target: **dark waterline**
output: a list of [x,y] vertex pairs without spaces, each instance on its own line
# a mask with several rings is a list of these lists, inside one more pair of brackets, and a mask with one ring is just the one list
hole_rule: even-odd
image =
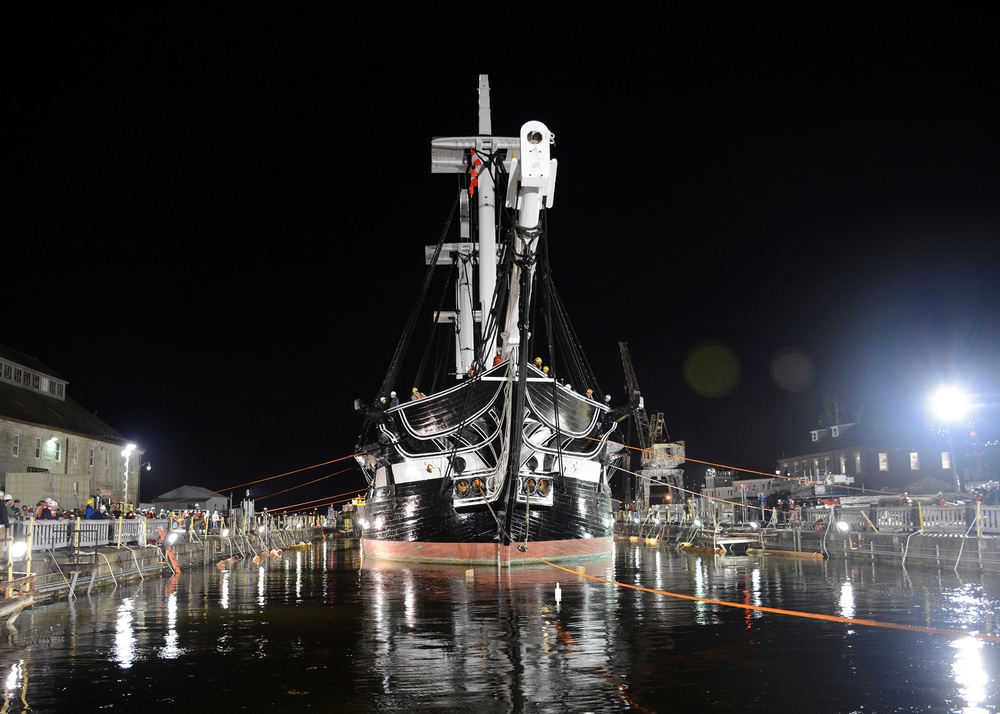
[[[542,565],[502,571],[478,568],[470,579],[462,568],[362,564],[358,550],[339,550],[322,541],[306,551],[289,552],[259,568],[246,561],[229,572],[212,567],[184,571],[179,577],[153,579],[25,610],[12,628],[1,629],[6,712],[115,711],[173,712],[198,706],[233,711],[486,712],[1000,712],[1000,645],[968,637],[876,628],[744,610],[607,585]],[[654,590],[734,602],[965,632],[1000,634],[1000,577],[958,577],[953,571],[915,570],[855,561],[804,561],[683,555],[667,547],[618,542],[614,558],[585,564],[586,573]]]

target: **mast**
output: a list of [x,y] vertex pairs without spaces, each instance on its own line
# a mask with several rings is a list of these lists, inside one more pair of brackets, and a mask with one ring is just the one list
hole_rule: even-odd
[[513,161],[507,194],[507,206],[517,210],[513,241],[514,259],[510,277],[510,293],[504,329],[504,342],[511,355],[511,365],[516,364],[517,387],[514,391],[513,404],[509,426],[510,442],[507,466],[507,497],[506,520],[502,540],[508,546],[521,461],[520,456],[523,443],[523,417],[526,406],[527,358],[527,343],[530,336],[528,317],[536,251],[541,233],[540,219],[542,208],[552,203],[557,160],[550,158],[551,133],[543,123],[531,120],[521,127],[520,136],[521,157]]
[[[496,289],[497,260],[496,213],[496,190],[494,175],[497,164],[505,164],[520,142],[518,138],[492,136],[488,75],[479,75],[479,119],[477,136],[437,138],[432,140],[432,173],[468,173],[470,178],[468,195],[462,195],[462,239],[470,239],[469,222],[471,218],[470,198],[475,196],[478,228],[478,235],[470,242],[445,244],[437,263],[443,265],[458,261],[461,269],[457,288],[455,313],[443,314],[441,320],[454,321],[456,333],[456,374],[459,379],[464,376],[475,360],[474,347],[475,322],[490,311]],[[472,261],[478,261],[478,297],[472,295]]]
[[553,203],[557,161],[549,157],[553,136],[547,127],[541,122],[531,121],[522,126],[520,134],[521,157],[513,159],[507,194],[507,207],[518,210],[514,245],[515,259],[510,284],[510,294],[504,326],[505,349],[513,349],[522,342],[519,327],[519,313],[521,301],[529,302],[530,294],[522,294],[520,271],[527,270],[529,279],[524,284],[530,288],[535,266],[534,256],[541,230],[540,219],[542,207],[551,207]]

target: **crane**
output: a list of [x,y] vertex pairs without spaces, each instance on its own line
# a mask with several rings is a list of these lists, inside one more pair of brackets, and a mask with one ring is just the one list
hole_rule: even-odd
[[[680,467],[684,460],[685,448],[684,442],[669,442],[669,437],[662,412],[655,413],[651,420],[643,406],[634,414],[639,444],[641,449],[640,470],[641,480],[640,487],[645,503],[650,504],[650,483],[663,483],[669,486],[683,487],[683,471]],[[635,398],[641,395],[627,342],[619,342],[626,379],[626,385],[630,398]]]

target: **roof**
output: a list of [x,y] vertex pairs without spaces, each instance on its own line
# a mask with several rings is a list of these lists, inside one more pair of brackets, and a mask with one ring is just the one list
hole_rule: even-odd
[[[16,421],[120,444],[124,444],[126,440],[124,436],[68,396],[62,399],[0,380],[0,417]],[[61,379],[49,368],[37,359],[0,345],[0,356],[36,372]]]
[[186,485],[155,497],[154,501],[195,500],[203,500],[214,497],[227,498],[221,494],[202,487]]
[[63,381],[65,381],[61,376],[40,360],[36,358],[4,345],[0,345],[0,358],[9,360],[33,371],[45,374]]
[[[884,449],[917,450],[940,440],[944,451],[948,449],[945,443],[946,438],[927,428],[888,420],[870,420],[823,428],[818,439],[805,441],[788,450],[781,458],[802,456],[850,448],[870,447]],[[833,436],[833,429],[838,429],[838,436]]]

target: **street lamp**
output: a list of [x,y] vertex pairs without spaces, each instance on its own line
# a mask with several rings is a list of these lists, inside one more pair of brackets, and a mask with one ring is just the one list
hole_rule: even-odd
[[128,490],[129,468],[129,463],[131,454],[135,449],[137,445],[129,443],[122,452],[122,456],[124,457],[124,480],[123,485],[124,489],[122,503],[128,503]]
[[931,397],[931,408],[938,416],[946,422],[948,438],[954,476],[956,492],[961,494],[961,482],[957,456],[953,444],[952,426],[953,422],[963,417],[969,409],[969,402],[964,392],[955,386],[945,386],[940,388]]

